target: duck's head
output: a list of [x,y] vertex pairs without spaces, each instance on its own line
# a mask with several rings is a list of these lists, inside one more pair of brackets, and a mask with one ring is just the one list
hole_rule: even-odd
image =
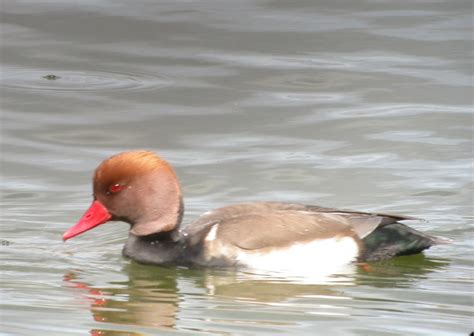
[[129,223],[131,227],[130,233],[139,236],[144,236],[161,232],[167,232],[176,229],[181,219],[182,209],[181,192],[179,183],[173,168],[164,160],[151,151],[131,151],[115,155],[102,162],[95,171],[93,182],[93,202],[77,224],[64,233],[63,240],[69,239],[108,221],[120,220]]

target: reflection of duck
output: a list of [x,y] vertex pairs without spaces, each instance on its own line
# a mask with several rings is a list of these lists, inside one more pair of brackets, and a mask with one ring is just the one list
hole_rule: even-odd
[[[110,287],[102,288],[93,287],[77,279],[77,274],[73,272],[64,275],[64,282],[67,286],[79,289],[85,293],[91,304],[91,312],[95,321],[99,322],[122,325],[138,325],[144,327],[164,329],[174,329],[178,307],[178,296],[176,286],[176,268],[153,268],[150,273],[143,267],[134,267],[128,282],[114,283]],[[91,335],[124,335],[119,330],[100,330],[96,329],[91,331]],[[127,331],[126,335],[134,335],[129,333]]]
[[366,272],[363,268],[359,269],[357,276],[357,284],[362,284],[377,287],[406,287],[415,281],[426,278],[430,273],[444,268],[449,265],[449,260],[429,258],[421,254],[412,256],[403,256],[370,264],[370,271]]
[[183,213],[183,205],[180,186],[174,171],[168,163],[151,152],[135,151],[116,155],[104,161],[95,171],[94,182],[94,200],[90,208],[77,224],[63,235],[66,240],[110,220],[121,220],[131,224],[130,234],[123,254],[142,263],[155,264],[192,264],[204,266],[249,266],[256,269],[289,271],[295,273],[313,271],[323,274],[333,274],[342,266],[356,260],[383,260],[394,256],[418,253],[435,244],[447,242],[442,239],[424,234],[398,222],[415,218],[405,216],[367,213],[299,204],[267,202],[246,203],[229,206],[208,212],[182,230],[179,229]]
[[201,286],[205,287],[208,295],[218,296],[233,299],[240,299],[263,303],[280,303],[286,300],[306,295],[317,296],[339,296],[342,287],[354,284],[352,278],[346,275],[339,281],[331,281],[332,279],[325,279],[327,282],[312,282],[305,278],[288,280],[283,278],[276,278],[272,277],[267,274],[255,274],[247,272],[237,271],[231,273],[218,270],[206,270],[201,280]]
[[[128,326],[147,328],[151,331],[177,329],[178,313],[182,318],[197,307],[203,308],[203,298],[216,297],[232,300],[243,300],[259,303],[283,304],[297,298],[310,296],[319,302],[323,302],[337,308],[342,299],[351,299],[345,292],[348,287],[359,284],[380,287],[405,287],[410,285],[415,278],[423,277],[429,273],[445,267],[448,263],[439,260],[425,258],[421,255],[414,257],[403,257],[384,262],[371,263],[372,271],[368,273],[362,269],[353,277],[345,277],[346,282],[331,283],[324,285],[308,284],[284,279],[266,278],[252,273],[229,269],[196,269],[169,267],[148,267],[133,262],[125,267],[123,271],[129,278],[125,281],[112,283],[108,286],[99,288],[82,281],[79,273],[69,273],[64,276],[65,285],[75,288],[89,299],[91,314],[97,323],[106,323],[103,328],[97,327],[91,331],[91,335],[135,335],[129,331],[125,332]],[[187,305],[182,304],[185,300]]]
[[[77,272],[68,273],[64,277],[64,282],[66,286],[74,288],[88,299],[91,313],[96,324],[90,334],[96,336],[118,336],[135,334],[127,330],[128,326],[135,331],[138,326],[149,332],[164,331],[177,328],[178,314],[186,315],[197,306],[202,307],[203,298],[210,296],[218,296],[222,298],[251,300],[263,303],[277,303],[303,295],[319,295],[327,297],[333,296],[338,297],[339,292],[329,286],[311,285],[283,282],[267,279],[256,280],[252,274],[244,274],[233,270],[215,269],[210,270],[169,267],[148,267],[135,263],[131,263],[124,268],[124,273],[128,276],[128,280],[120,282],[114,282],[107,286],[98,287],[78,279],[82,276]],[[187,297],[185,305],[181,306],[183,295]],[[99,326],[103,323],[104,327]]]
[[449,261],[424,257],[423,253],[413,256],[404,256],[382,261],[360,264],[355,273],[326,278],[324,282],[313,282],[309,279],[303,277],[297,278],[277,278],[262,274],[238,271],[231,272],[222,270],[206,269],[203,278],[202,286],[207,288],[208,294],[232,298],[244,298],[259,302],[280,302],[285,300],[302,296],[341,296],[344,288],[360,285],[367,285],[377,287],[407,287],[415,281],[424,278],[431,273],[443,269],[449,265]]

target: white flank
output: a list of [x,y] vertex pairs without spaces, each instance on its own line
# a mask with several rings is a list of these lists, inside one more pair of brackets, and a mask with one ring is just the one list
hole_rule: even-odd
[[212,241],[216,239],[216,235],[218,227],[218,224],[215,224],[211,229],[207,235],[206,236],[205,240],[208,241]]
[[351,269],[348,265],[355,260],[359,252],[359,248],[353,237],[344,237],[319,240],[306,243],[296,243],[286,248],[270,251],[245,251],[241,250],[237,252],[237,259],[241,264],[257,270],[276,272],[281,274],[292,275],[307,277],[326,277],[337,273],[346,272]]

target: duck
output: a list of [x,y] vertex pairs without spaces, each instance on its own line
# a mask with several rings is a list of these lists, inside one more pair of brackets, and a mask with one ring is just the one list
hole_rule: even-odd
[[449,239],[427,235],[400,222],[420,219],[409,216],[348,210],[298,203],[273,202],[269,201],[249,202],[230,205],[206,212],[193,222],[181,227],[184,213],[183,195],[176,172],[168,162],[153,152],[144,150],[121,152],[108,158],[96,168],[93,178],[93,197],[92,204],[76,224],[63,233],[64,242],[109,221],[121,221],[130,224],[129,234],[122,251],[123,256],[142,264],[161,265],[178,265],[202,267],[244,267],[262,270],[270,269],[315,268],[332,271],[343,265],[384,260],[398,256],[416,254],[435,245],[449,243]]

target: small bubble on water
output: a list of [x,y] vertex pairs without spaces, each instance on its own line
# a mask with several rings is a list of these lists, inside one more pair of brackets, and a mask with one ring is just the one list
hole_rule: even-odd
[[49,74],[42,77],[43,78],[49,80],[56,80],[61,78],[62,77],[53,74]]

